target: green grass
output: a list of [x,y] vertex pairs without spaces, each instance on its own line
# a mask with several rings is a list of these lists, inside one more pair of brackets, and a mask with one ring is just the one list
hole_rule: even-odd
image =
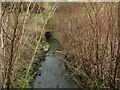
[[26,83],[24,78],[21,78],[19,81],[19,88],[31,88],[31,85],[29,83],[33,80],[33,76],[30,76],[27,81]]

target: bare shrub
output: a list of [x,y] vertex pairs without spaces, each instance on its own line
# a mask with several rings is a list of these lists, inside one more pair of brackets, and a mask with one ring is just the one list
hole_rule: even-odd
[[74,58],[73,59],[69,61],[65,61],[67,64],[69,68],[74,74],[75,75],[72,75],[75,81],[79,84],[81,83],[76,79],[74,77],[83,78],[84,82],[86,82],[85,85],[89,87],[98,87],[96,88],[105,87],[115,87],[115,85],[120,86],[120,64],[118,64],[119,59],[118,58],[119,54],[118,41],[118,3],[63,3],[57,10],[52,19],[50,23],[51,27],[54,29],[56,38],[58,38],[64,48],[64,52],[70,55],[74,56]]
[[[1,40],[2,44],[1,43],[2,49],[2,60],[1,64],[2,70],[2,79],[3,83],[2,86],[3,88],[20,87],[20,88],[24,87],[30,87],[29,84],[30,80],[32,79],[35,74],[31,73],[32,69],[33,69],[32,66],[33,62],[40,60],[37,58],[42,56],[41,48],[41,40],[45,30],[44,28],[49,19],[51,18],[58,5],[58,3],[42,3],[33,2],[35,3],[30,2],[26,3],[20,2],[16,2],[12,3],[8,2],[9,3],[5,2],[1,4],[2,8],[2,13],[1,17],[2,21],[1,32],[2,36]],[[49,8],[46,6],[44,4],[48,5],[49,7]]]

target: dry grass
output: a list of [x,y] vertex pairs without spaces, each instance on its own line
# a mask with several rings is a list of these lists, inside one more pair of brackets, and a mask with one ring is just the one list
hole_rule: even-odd
[[[29,82],[33,79],[34,73],[32,73],[33,71],[33,63],[39,61],[39,57],[43,56],[42,55],[42,46],[41,42],[43,35],[45,31],[45,26],[48,21],[52,16],[58,5],[58,3],[39,3],[33,2],[35,3],[28,2],[30,3],[2,3],[2,25],[1,29],[2,28],[1,32],[2,36],[1,43],[2,41],[1,47],[2,45],[2,60],[1,64],[2,70],[2,78],[3,82],[2,87],[5,88],[18,87],[22,88],[22,87],[26,88],[31,87],[29,84]],[[43,8],[44,6],[44,10]]]
[[[64,48],[64,52],[68,55],[66,61],[64,61],[69,69],[72,73],[70,77],[74,79],[78,85],[82,85],[85,87],[98,87],[96,88],[105,87],[113,87],[120,86],[120,69],[119,58],[118,25],[118,3],[64,3],[56,10],[59,5],[56,3],[2,3],[2,28],[1,32],[2,36],[1,40],[2,54],[1,66],[2,70],[3,88],[10,87],[30,87],[29,83],[35,74],[31,73],[33,68],[31,68],[34,62],[38,61],[38,57],[42,56],[41,47],[41,42],[45,29],[45,24],[47,29],[52,29],[54,35],[60,42]],[[45,12],[39,11],[44,9],[40,6],[45,7]],[[50,22],[49,20],[53,16]],[[36,6],[39,7],[40,8],[36,8]]]
[[[74,56],[72,60],[66,62],[70,70],[74,73],[74,77],[83,78],[83,79],[85,83],[84,84],[89,87],[98,87],[96,88],[105,87],[114,87],[115,85],[120,86],[120,64],[118,64],[119,58],[118,60],[119,55],[118,50],[119,52],[118,43],[118,3],[63,3],[57,10],[52,19],[49,25],[54,29],[56,38],[58,38],[64,48],[64,52],[70,55]],[[77,79],[76,82],[80,82]]]

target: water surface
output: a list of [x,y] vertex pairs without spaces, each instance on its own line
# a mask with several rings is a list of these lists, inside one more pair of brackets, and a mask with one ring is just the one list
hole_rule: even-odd
[[63,58],[64,59],[62,55],[60,57],[60,53],[57,52],[56,54],[57,49],[58,45],[56,44],[58,44],[55,40],[53,41],[52,41],[50,50],[49,51],[46,56],[45,61],[44,60],[41,64],[41,67],[39,67],[39,72],[41,72],[41,74],[37,76],[36,76],[34,84],[34,87],[32,88],[76,88],[77,86],[75,82],[70,78],[69,80],[69,75],[70,77],[69,73],[71,73],[67,70],[62,62]]

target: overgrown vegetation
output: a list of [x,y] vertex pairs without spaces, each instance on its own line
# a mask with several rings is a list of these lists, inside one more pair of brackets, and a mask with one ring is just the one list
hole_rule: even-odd
[[42,50],[47,46],[42,45],[42,40],[44,44],[44,40],[43,35],[46,30],[51,30],[54,35],[59,41],[64,49],[63,52],[66,54],[64,62],[69,70],[72,72],[69,78],[73,78],[76,83],[80,86],[87,88],[109,88],[113,89],[116,88],[120,88],[120,65],[119,61],[120,57],[120,45],[118,27],[118,8],[119,4],[117,3],[61,3],[47,3],[39,2],[41,3],[36,2],[32,3],[32,2],[27,3],[23,2],[17,3],[9,3],[4,2],[1,6],[2,6],[2,12],[1,17],[2,21],[1,32],[1,45],[2,49],[1,54],[2,58],[1,62],[2,74],[2,82],[3,80],[2,87],[5,88],[11,88],[16,87],[23,88],[27,88],[31,87],[30,83],[33,79],[36,73],[33,73],[35,69],[34,63],[38,63],[43,54]]
[[[79,85],[83,85],[84,87],[99,88],[118,88],[120,85],[120,66],[119,61],[120,57],[119,48],[119,43],[120,41],[118,41],[119,36],[118,27],[118,3],[63,3],[57,10],[49,24],[54,30],[56,38],[59,39],[59,40],[64,48],[64,52],[69,56],[66,57],[70,60],[65,61],[65,62],[72,73],[71,76],[76,82]],[[78,80],[80,79],[81,81]]]
[[[52,16],[59,5],[58,3],[45,3],[39,2],[41,3],[33,2],[35,3],[29,2],[30,3],[18,2],[5,2],[1,4],[2,9],[2,13],[1,17],[2,21],[1,31],[2,39],[1,37],[2,56],[1,66],[2,70],[2,87],[5,88],[12,88],[16,87],[23,88],[27,88],[31,87],[29,83],[30,83],[36,73],[32,73],[33,71],[33,63],[39,61],[39,57],[42,57],[42,47],[41,43],[43,35],[45,31],[45,26],[48,21]],[[46,14],[47,12],[47,16]]]

